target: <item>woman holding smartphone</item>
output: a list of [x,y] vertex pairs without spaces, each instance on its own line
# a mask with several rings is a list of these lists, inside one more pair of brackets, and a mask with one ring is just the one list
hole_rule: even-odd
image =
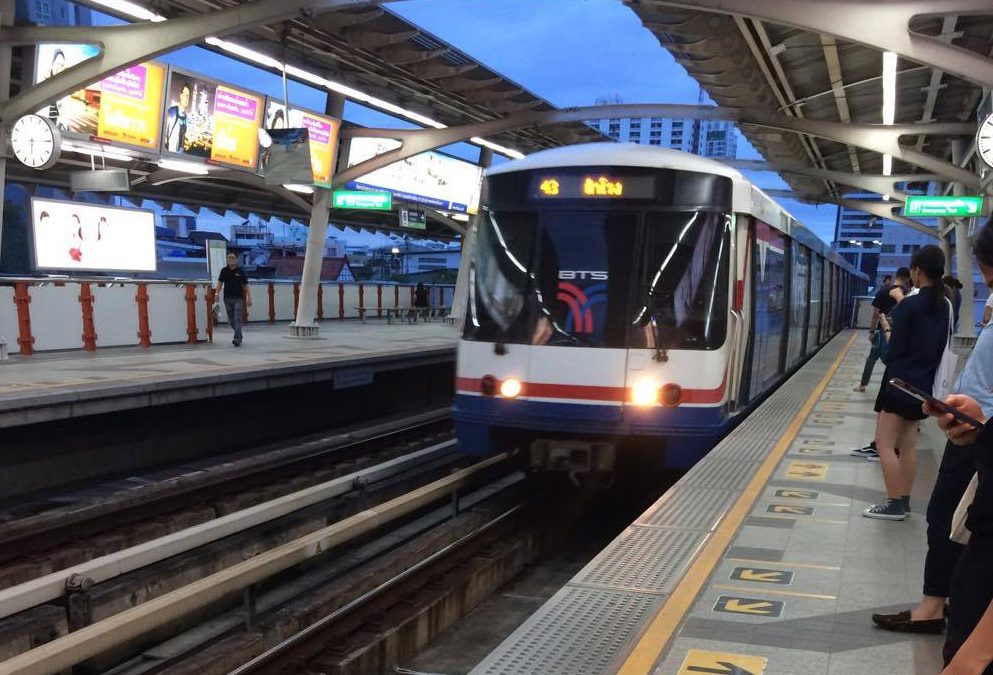
[[888,386],[890,379],[899,379],[923,391],[930,392],[933,386],[936,372],[948,341],[950,312],[941,280],[944,273],[944,254],[938,246],[925,246],[915,253],[910,262],[911,279],[920,292],[903,299],[891,312],[886,333],[889,350],[886,369],[875,407],[877,413],[876,444],[887,493],[887,501],[867,508],[863,513],[864,517],[888,520],[905,520],[908,511],[910,495],[916,472],[916,445],[919,422],[925,418],[920,402],[905,393]]

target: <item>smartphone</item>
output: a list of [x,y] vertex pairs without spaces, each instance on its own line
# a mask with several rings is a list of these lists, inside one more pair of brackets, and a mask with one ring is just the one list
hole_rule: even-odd
[[899,379],[894,378],[889,381],[889,385],[922,402],[927,404],[932,408],[950,414],[956,419],[963,423],[967,424],[978,430],[984,429],[984,423],[960,411],[910,385]]

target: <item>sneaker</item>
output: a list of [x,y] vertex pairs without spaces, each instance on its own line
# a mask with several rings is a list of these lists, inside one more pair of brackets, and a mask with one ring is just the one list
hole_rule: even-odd
[[884,504],[874,505],[868,508],[863,511],[863,516],[867,518],[889,520],[902,520],[906,519],[907,515],[901,499],[889,499]]
[[877,455],[875,448],[875,443],[874,441],[869,444],[863,447],[855,449],[850,452],[850,455],[856,457],[866,457],[870,455]]
[[872,462],[880,462],[879,454],[873,450],[870,452],[863,455],[866,460]]

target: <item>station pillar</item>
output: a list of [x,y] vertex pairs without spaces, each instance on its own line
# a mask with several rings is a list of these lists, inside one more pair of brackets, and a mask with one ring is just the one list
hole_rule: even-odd
[[[954,229],[956,260],[956,275],[961,283],[962,307],[960,314],[959,328],[958,335],[965,338],[975,338],[973,263],[972,248],[969,236],[967,221],[957,217],[954,221]],[[957,166],[961,166],[965,157],[966,143],[963,139],[954,139],[951,143],[952,157],[953,163]],[[965,195],[965,188],[962,183],[952,183],[953,194],[957,196]]]
[[[451,311],[455,326],[461,328],[463,324],[468,301],[469,290],[469,275],[471,263],[475,248],[477,228],[480,220],[483,216],[482,205],[485,201],[485,194],[481,193],[480,200],[480,211],[471,218],[466,228],[466,233],[462,240],[459,269]],[[492,163],[493,152],[488,148],[481,148],[479,164],[485,171]]]
[[[318,292],[324,256],[324,250],[329,222],[330,203],[332,190],[315,186],[309,226],[303,270],[299,290],[299,298],[294,321],[290,324],[292,337],[307,338],[319,338],[319,326],[316,320],[318,313]],[[343,119],[345,97],[330,93],[326,107],[326,113],[340,120]]]
[[[10,43],[0,42],[0,102],[8,101],[10,94],[10,86],[13,66],[12,47]],[[2,197],[5,193],[7,145],[7,133],[0,133],[0,246],[2,246],[2,239],[5,225],[2,213]],[[15,13],[15,0],[0,0],[0,27],[4,28],[14,25]]]

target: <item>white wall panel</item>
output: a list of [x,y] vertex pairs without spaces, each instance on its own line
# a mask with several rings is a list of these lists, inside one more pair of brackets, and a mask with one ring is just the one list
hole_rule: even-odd
[[19,334],[19,328],[17,320],[17,308],[13,301],[14,295],[14,287],[10,286],[0,286],[0,338],[4,339],[7,343],[8,353],[13,354],[19,352],[19,346],[17,342],[17,338]]
[[43,287],[33,286],[29,289],[31,300],[30,306],[32,333],[35,339],[34,350],[41,351],[59,349],[74,349],[82,347],[82,319],[81,306],[78,299],[80,290],[78,284],[71,283],[64,286],[47,285]]
[[358,316],[358,312],[355,308],[359,306],[359,285],[347,284],[344,287],[344,306],[346,318],[353,318]]
[[138,304],[136,300],[137,285],[129,284],[123,287],[116,285],[109,287],[101,287],[96,284],[90,284],[93,297],[93,306],[94,324],[97,337],[96,343],[98,347],[136,345],[140,343],[138,335],[139,326],[138,313]]
[[[277,321],[291,321],[295,319],[294,308],[294,284],[284,283],[274,284],[274,295],[275,317]],[[262,321],[262,315],[257,318]],[[268,293],[267,287],[264,293]],[[267,321],[267,314],[265,318]]]
[[[181,286],[167,285],[148,285],[149,303],[149,322],[152,344],[185,342],[188,340],[187,329],[187,309],[185,296],[186,290],[185,284]],[[199,293],[195,303],[201,304],[204,302],[202,293]],[[198,332],[203,331],[204,327],[198,318]]]
[[196,286],[196,302],[195,300],[197,322],[198,340],[208,340],[208,335],[207,331],[208,325],[208,307],[206,301],[207,293],[211,287],[209,284],[200,284]]

